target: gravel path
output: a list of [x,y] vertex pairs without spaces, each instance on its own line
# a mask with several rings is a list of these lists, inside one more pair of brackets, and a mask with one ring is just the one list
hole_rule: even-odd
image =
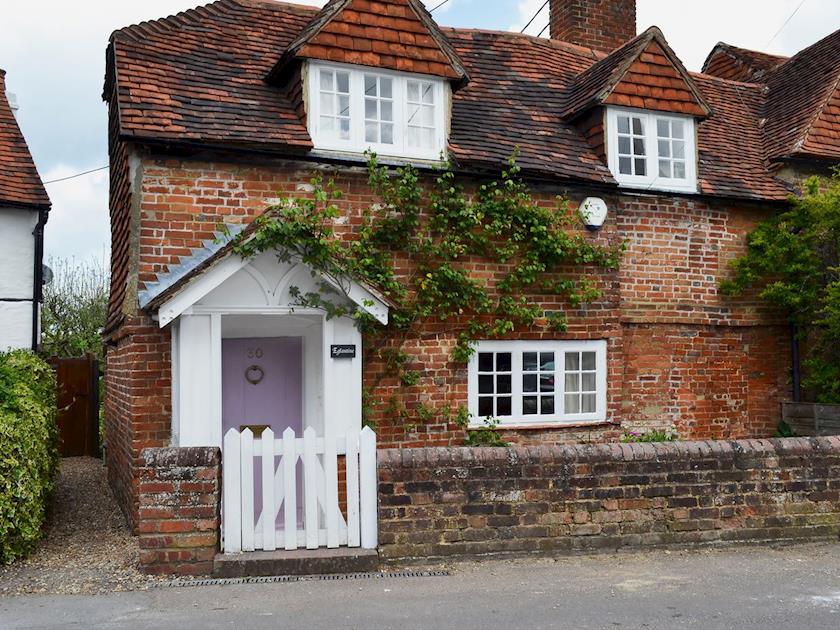
[[67,458],[62,460],[60,477],[53,509],[42,540],[34,552],[26,559],[7,567],[0,566],[0,596],[23,594],[93,594],[144,589],[154,584],[155,580],[141,574],[136,567],[139,555],[137,539],[131,533],[107,483],[105,468],[100,460],[92,458]]

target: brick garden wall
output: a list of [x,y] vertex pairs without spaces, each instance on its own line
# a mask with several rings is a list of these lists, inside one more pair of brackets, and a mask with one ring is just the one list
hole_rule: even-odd
[[380,553],[386,560],[516,552],[592,550],[642,546],[836,538],[840,530],[840,437],[733,441],[710,441],[654,444],[623,444],[494,449],[390,449],[379,452],[380,504]]
[[153,448],[142,451],[142,464],[138,471],[140,567],[143,572],[153,574],[203,575],[211,573],[214,558],[220,547],[221,458],[219,448]]

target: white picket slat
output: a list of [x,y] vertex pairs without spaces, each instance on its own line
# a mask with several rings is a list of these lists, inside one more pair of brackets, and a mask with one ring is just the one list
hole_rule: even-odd
[[[370,428],[343,436],[318,437],[310,426],[299,439],[291,428],[286,428],[280,440],[267,428],[257,441],[249,429],[238,432],[232,428],[224,437],[223,544],[225,554],[244,551],[327,547],[334,548],[342,546],[375,548],[377,543],[377,504],[376,435]],[[340,508],[338,455],[345,455],[347,515],[346,522]],[[303,488],[298,488],[298,463],[302,460]],[[298,507],[303,501],[303,527],[298,522]],[[281,508],[283,527],[278,529],[276,521]],[[255,523],[255,501],[262,505]],[[261,480],[261,490],[256,497],[256,479]]]
[[275,505],[275,481],[274,454],[275,444],[273,431],[269,427],[261,434],[262,484],[262,513],[260,518],[262,525],[262,550],[271,551],[276,549],[275,537],[276,533],[275,521],[277,511]]
[[347,496],[347,521],[348,539],[347,546],[352,547],[359,547],[361,543],[360,534],[359,511],[359,477],[358,454],[359,435],[356,431],[347,434],[346,443],[346,455],[345,459]]
[[225,553],[237,553],[241,551],[241,515],[240,494],[241,490],[240,473],[240,434],[232,428],[224,437],[223,444],[224,448],[223,471],[223,509],[224,513],[223,528],[223,545]]
[[254,523],[254,463],[253,434],[250,429],[245,429],[241,434],[240,450],[241,454],[241,490],[242,522],[242,551],[255,551],[254,534],[255,530]]
[[377,485],[376,450],[376,435],[369,427],[365,427],[360,434],[360,507],[361,547],[367,549],[376,549],[378,542]]
[[304,432],[303,446],[304,452],[304,521],[306,536],[306,549],[315,549],[319,547],[318,536],[318,508],[317,504],[318,482],[317,470],[319,468],[316,455],[316,435],[313,427],[308,427]]
[[334,436],[327,434],[324,439],[324,470],[326,487],[325,492],[325,502],[324,511],[326,516],[327,548],[339,548],[339,521],[341,517],[339,509],[337,457],[336,448],[336,440]]
[[297,549],[297,490],[296,467],[298,457],[296,448],[297,444],[294,430],[289,427],[284,431],[282,448],[283,460],[282,465],[284,473],[284,549],[293,550]]

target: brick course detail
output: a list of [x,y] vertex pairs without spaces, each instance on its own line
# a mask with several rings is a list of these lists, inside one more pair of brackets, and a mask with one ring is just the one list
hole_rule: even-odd
[[148,448],[141,453],[142,464],[138,471],[139,483],[139,515],[140,567],[143,572],[153,574],[203,575],[211,573],[214,559],[220,547],[221,455],[218,448],[199,447],[195,448]]
[[525,447],[505,449],[480,448],[390,449],[379,452],[380,500],[380,554],[386,560],[500,553],[591,550],[678,544],[706,544],[742,541],[795,540],[836,538],[840,529],[840,437],[732,441]]

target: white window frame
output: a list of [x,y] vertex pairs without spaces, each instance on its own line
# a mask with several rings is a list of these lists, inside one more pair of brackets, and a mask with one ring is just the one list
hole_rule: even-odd
[[[697,159],[695,118],[688,116],[662,113],[629,108],[609,107],[607,111],[608,165],[617,182],[626,187],[678,192],[697,192]],[[644,119],[646,155],[646,176],[620,174],[619,169],[618,129],[618,115],[628,115]],[[657,125],[657,120],[679,120],[685,124],[685,151],[686,177],[682,179],[659,177],[659,163]]]
[[[510,352],[512,356],[512,415],[492,418],[501,426],[561,425],[601,422],[605,422],[607,418],[607,340],[488,340],[475,342],[475,351],[468,362],[468,407],[471,429],[486,426],[486,418],[478,414],[478,375],[479,352]],[[530,352],[555,352],[555,413],[550,415],[525,415],[522,410],[522,399],[529,394],[523,391],[523,354]],[[593,413],[565,413],[565,353],[596,352],[596,407]]]
[[[403,73],[369,67],[310,61],[308,68],[308,128],[316,150],[361,154],[369,150],[380,156],[417,159],[438,162],[446,151],[447,144],[445,127],[447,102],[446,81],[438,77],[411,73]],[[320,74],[322,70],[337,72],[348,72],[350,79],[350,140],[342,140],[332,137],[326,137],[319,131],[320,115]],[[394,145],[365,142],[365,105],[364,78],[366,74],[392,78],[392,86],[394,129]],[[407,123],[408,115],[407,82],[413,80],[432,82],[434,93],[435,146],[428,149],[407,147]]]

